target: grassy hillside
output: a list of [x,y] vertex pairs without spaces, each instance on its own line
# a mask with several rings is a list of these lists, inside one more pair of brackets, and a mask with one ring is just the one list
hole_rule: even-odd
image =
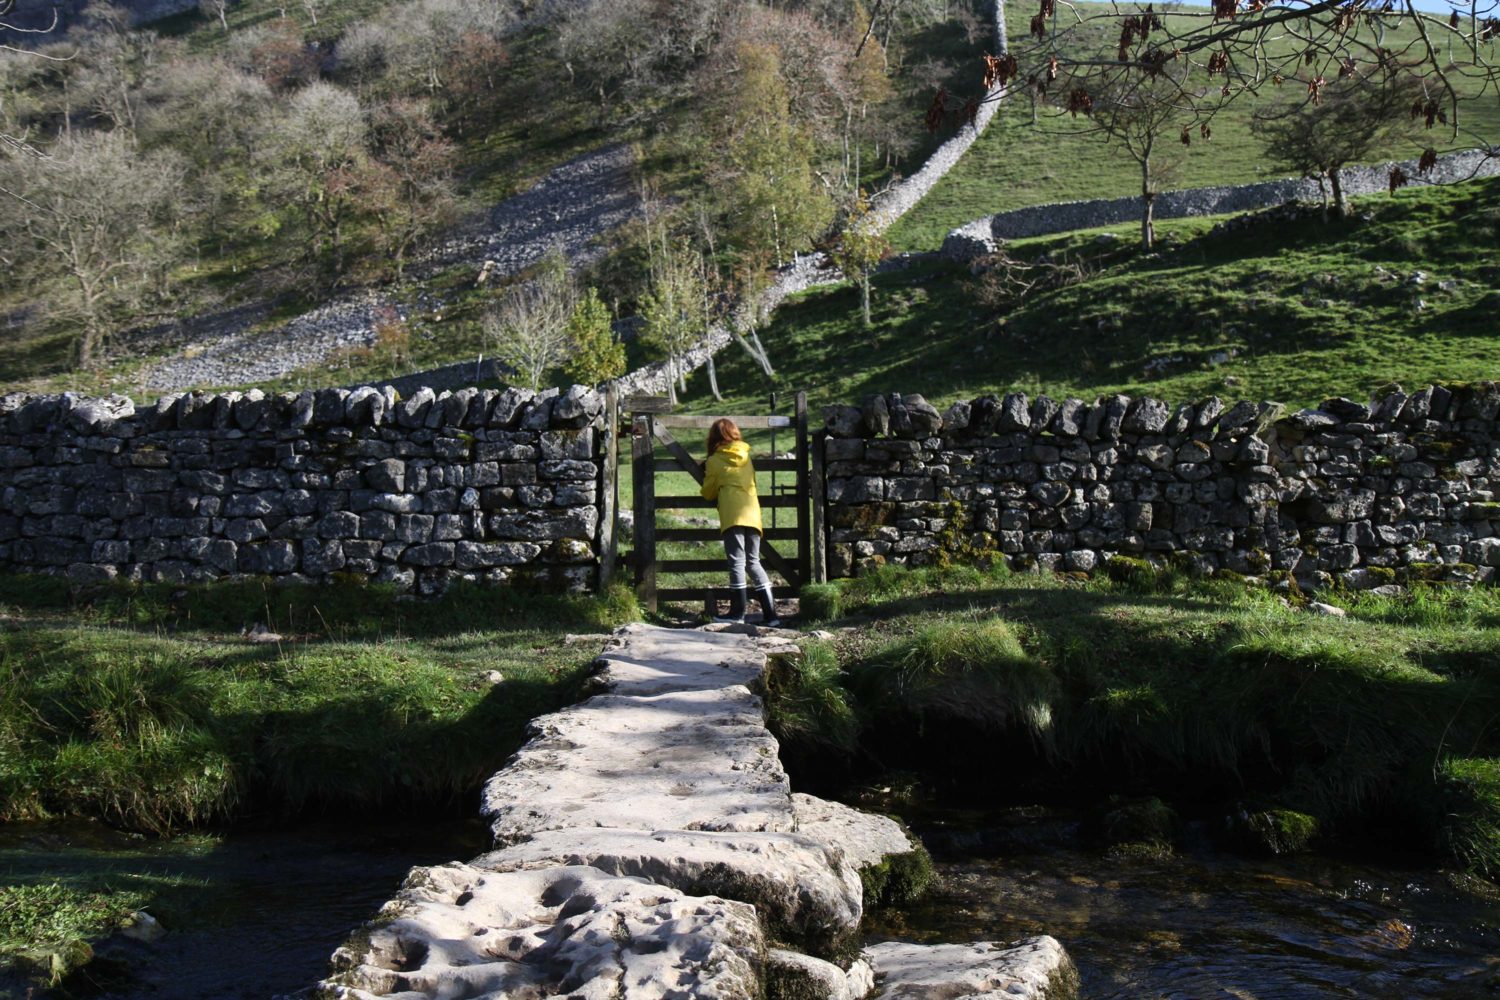
[[[1139,167],[1121,148],[1077,131],[1084,122],[1041,106],[1038,124],[1032,125],[1031,101],[1019,96],[1005,101],[985,134],[937,187],[890,231],[889,237],[898,249],[936,250],[947,232],[971,220],[1001,211],[1054,202],[1139,195]],[[1160,187],[1164,190],[1253,182],[1287,175],[1287,171],[1265,161],[1260,141],[1250,132],[1253,115],[1267,106],[1268,99],[1291,95],[1270,91],[1261,96],[1249,96],[1232,103],[1212,121],[1212,137],[1183,148],[1173,135],[1163,155],[1177,162]],[[1452,138],[1441,129],[1428,131],[1415,124],[1371,158],[1370,162],[1416,158],[1427,145],[1441,147]],[[1492,94],[1465,107],[1466,124],[1493,142],[1500,139],[1500,103]],[[1033,5],[1011,4],[1007,8],[1007,27],[1011,40],[1025,39]],[[1394,31],[1395,40],[1410,39],[1415,30],[1408,26]],[[1085,15],[1093,4],[1079,4]],[[1112,47],[1113,38],[1101,40]]]
[[981,282],[963,269],[935,264],[882,276],[875,285],[873,331],[860,328],[857,292],[847,285],[811,291],[782,307],[765,337],[779,376],[773,387],[738,350],[722,354],[718,379],[727,401],[713,401],[701,376],[692,383],[691,407],[702,412],[759,412],[769,390],[807,390],[814,405],[856,401],[869,392],[922,392],[935,402],[1006,390],[1087,397],[1110,392],[1147,393],[1176,401],[1210,395],[1311,404],[1331,395],[1358,396],[1390,381],[1410,384],[1494,377],[1500,358],[1494,318],[1500,303],[1500,180],[1357,199],[1353,222],[1322,222],[1315,214],[1291,224],[1275,220],[1210,236],[1213,220],[1183,220],[1161,226],[1171,236],[1159,254],[1142,255],[1133,246],[1130,226],[1117,227],[1118,240],[1093,232],[1018,243],[1011,250],[1022,259],[1078,263],[1089,275],[1078,284],[1034,295],[998,314],[975,295]]

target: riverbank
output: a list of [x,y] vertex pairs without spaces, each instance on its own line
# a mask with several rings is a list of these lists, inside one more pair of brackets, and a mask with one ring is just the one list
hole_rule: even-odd
[[1488,877],[1500,873],[1494,719],[1500,711],[1500,593],[1431,589],[1398,596],[1320,594],[1321,609],[1296,592],[1280,594],[1231,581],[1198,581],[1121,567],[1117,579],[1019,574],[993,569],[886,570],[803,594],[803,614],[822,617],[833,638],[810,648],[805,665],[772,679],[773,723],[795,782],[820,794],[863,793],[860,802],[902,812],[934,803],[980,808],[1041,803],[1086,809],[1092,841],[1135,855],[1170,855],[1188,820],[1204,822],[1227,847],[1263,854],[1378,844]]
[[[158,836],[234,824],[281,828],[321,817],[344,823],[413,812],[437,818],[473,815],[480,785],[520,745],[529,719],[572,702],[609,629],[638,616],[632,596],[622,590],[594,599],[459,586],[437,601],[407,601],[383,588],[352,585],[286,588],[249,580],[204,587],[114,586],[77,591],[52,578],[0,577],[0,821],[10,823],[65,818],[98,820],[118,829]],[[107,934],[124,916],[183,890],[174,880],[117,882],[70,878],[67,873],[19,875],[11,865],[0,881],[0,967],[33,950],[44,980],[60,980],[84,955],[78,944]]]

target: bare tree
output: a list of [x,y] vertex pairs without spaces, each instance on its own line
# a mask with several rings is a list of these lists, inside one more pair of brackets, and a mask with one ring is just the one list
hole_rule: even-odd
[[[1182,86],[1167,99],[1178,106],[1180,126],[1198,129],[1229,103],[1275,88],[1290,87],[1305,103],[1317,103],[1328,82],[1390,64],[1408,66],[1424,87],[1423,116],[1429,125],[1446,124],[1451,143],[1489,146],[1488,137],[1469,131],[1467,110],[1478,98],[1493,99],[1500,84],[1500,69],[1494,62],[1494,41],[1500,34],[1500,0],[1446,0],[1447,11],[1423,10],[1416,0],[1293,0],[1214,0],[1208,8],[1156,9],[1153,4],[1070,5],[1052,0],[1038,0],[1027,39],[1011,39],[1009,50],[987,58],[983,85],[996,96],[1005,88],[1021,88],[1044,95],[1067,86],[1066,103],[1075,107],[1121,84],[1157,77],[1177,66],[1188,70],[1173,74]],[[962,112],[947,95],[938,95],[928,121],[942,121]],[[1113,52],[1099,50],[1099,37],[1119,39]]]
[[519,383],[534,391],[538,390],[568,357],[572,344],[569,323],[575,311],[576,291],[567,271],[567,262],[561,251],[554,249],[542,261],[535,276],[508,288],[499,302],[484,314],[483,328],[497,359],[513,371]]
[[227,33],[229,29],[227,18],[227,11],[234,0],[198,0],[198,9],[203,16],[216,18],[221,23],[221,30]]
[[1411,107],[1422,102],[1421,84],[1397,69],[1387,69],[1368,76],[1352,74],[1323,89],[1318,103],[1298,103],[1257,114],[1252,127],[1263,142],[1268,158],[1286,167],[1328,182],[1339,218],[1347,218],[1351,212],[1340,173],[1346,164],[1362,160],[1397,131],[1409,125]]
[[285,116],[275,125],[267,153],[287,200],[299,211],[306,233],[305,255],[309,260],[322,263],[334,284],[342,278],[344,270],[344,226],[355,209],[359,183],[358,172],[365,158],[366,121],[357,97],[329,83],[315,82],[292,95]]
[[671,242],[665,225],[661,225],[652,240],[650,282],[641,302],[641,315],[644,322],[642,341],[667,363],[668,394],[675,404],[679,385],[685,392],[686,384],[685,354],[705,333],[708,323],[708,297],[705,262],[699,252],[680,242]]
[[96,361],[100,346],[123,311],[140,300],[168,247],[164,234],[181,203],[183,171],[179,159],[170,153],[139,154],[125,134],[92,132],[63,138],[44,155],[26,154],[13,158],[0,185],[0,223],[7,245],[29,248],[27,261],[64,293],[83,326],[76,347],[77,364],[87,369]]
[[395,100],[377,109],[371,117],[372,160],[367,173],[365,205],[375,216],[381,235],[380,243],[398,281],[403,277],[406,261],[418,243],[452,219],[456,210],[453,177],[457,149],[445,138],[423,102],[412,100]]

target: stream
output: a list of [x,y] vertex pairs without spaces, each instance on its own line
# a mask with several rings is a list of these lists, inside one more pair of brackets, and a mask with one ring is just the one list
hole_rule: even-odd
[[1045,817],[1032,826],[1006,829],[1002,847],[986,836],[944,827],[917,829],[933,851],[941,884],[915,905],[883,910],[871,922],[869,938],[923,942],[1013,939],[1046,932],[1061,940],[1080,970],[1082,1000],[1309,1000],[1328,997],[1409,998],[1471,998],[1500,995],[1500,896],[1493,887],[1431,870],[1310,854],[1262,859],[1217,852],[1198,831],[1174,857],[1161,861],[1121,860],[1067,841],[1065,826]]
[[[913,824],[935,854],[941,883],[925,900],[872,914],[868,938],[926,942],[1016,938],[1045,932],[1062,940],[1080,969],[1084,999],[1279,1000],[1326,997],[1463,998],[1500,995],[1500,895],[1475,893],[1441,872],[1314,855],[1255,859],[1217,852],[1201,838],[1167,861],[1118,860],[1079,845],[1068,824],[1044,816],[1031,825],[1009,825],[998,839],[972,825]],[[130,975],[79,986],[99,1000],[271,1000],[301,991],[325,975],[329,953],[394,893],[408,867],[474,856],[487,846],[487,829],[478,821],[425,824],[372,820],[159,841],[85,823],[0,825],[0,882],[105,878],[165,885],[159,916],[169,932],[159,944],[127,947]]]

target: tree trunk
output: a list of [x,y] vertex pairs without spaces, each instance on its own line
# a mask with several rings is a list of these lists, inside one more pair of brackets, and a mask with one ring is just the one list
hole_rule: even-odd
[[870,275],[868,271],[863,271],[860,280],[861,296],[862,318],[864,329],[869,330],[872,326],[870,295]]
[[717,382],[715,365],[713,356],[711,354],[707,359],[706,369],[712,395],[716,401],[722,402],[722,397]]
[[1154,242],[1154,224],[1153,215],[1155,194],[1150,183],[1150,151],[1148,146],[1140,161],[1142,177],[1142,204],[1141,243],[1142,249],[1148,251],[1152,249]]
[[1339,219],[1349,219],[1351,212],[1349,203],[1341,181],[1340,168],[1335,166],[1329,169],[1328,174]]

